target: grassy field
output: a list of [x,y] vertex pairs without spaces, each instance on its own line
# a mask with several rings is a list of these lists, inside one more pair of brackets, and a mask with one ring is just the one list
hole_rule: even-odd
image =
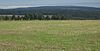
[[71,20],[67,21],[0,21],[0,51],[100,51],[100,20]]

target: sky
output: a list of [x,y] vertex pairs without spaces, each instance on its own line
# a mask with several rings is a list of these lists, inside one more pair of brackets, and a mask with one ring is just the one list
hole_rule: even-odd
[[19,8],[24,7],[31,7],[44,6],[82,6],[95,7],[100,7],[100,0],[0,0],[0,8],[5,8],[3,9],[10,8],[18,8],[21,7]]

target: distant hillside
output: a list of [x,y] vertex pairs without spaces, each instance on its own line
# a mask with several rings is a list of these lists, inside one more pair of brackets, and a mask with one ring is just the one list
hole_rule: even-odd
[[41,12],[46,12],[44,13],[48,12],[52,13],[61,11],[62,13],[64,11],[65,13],[65,10],[72,12],[70,11],[95,11],[93,12],[98,11],[100,11],[100,8],[90,7],[76,6],[43,6],[39,7],[33,7],[23,8],[9,9],[0,9],[0,14],[23,14],[31,12],[36,12],[34,11],[38,12],[36,11]]
[[100,8],[90,7],[77,6],[43,6],[39,7],[35,7],[23,8],[18,8],[14,10],[37,10],[44,9],[53,10],[51,9],[55,10],[54,9],[67,10],[65,9],[70,10],[75,10],[88,11],[100,11]]
[[43,6],[39,7],[33,7],[23,8],[9,9],[0,9],[0,13],[1,15],[5,15],[6,13],[6,15],[10,14],[23,15],[28,14],[32,14],[36,13],[44,15],[63,15],[63,16],[68,18],[69,19],[100,19],[100,8],[90,7],[76,6]]

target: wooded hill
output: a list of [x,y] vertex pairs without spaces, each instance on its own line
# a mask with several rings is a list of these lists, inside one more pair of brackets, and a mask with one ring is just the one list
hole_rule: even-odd
[[[35,7],[23,8],[9,9],[0,9],[0,15],[26,15],[26,17],[29,17],[27,18],[32,20],[36,19],[32,17],[37,17],[37,19],[42,20],[43,19],[44,21],[44,19],[48,20],[49,19],[50,21],[50,17],[48,15],[53,15],[52,16],[52,19],[55,20],[70,20],[68,19],[75,20],[95,20],[100,19],[100,8],[90,7],[75,6],[44,6],[40,7]],[[48,16],[46,17],[42,17],[45,15],[46,15]],[[29,18],[30,16],[32,18]]]

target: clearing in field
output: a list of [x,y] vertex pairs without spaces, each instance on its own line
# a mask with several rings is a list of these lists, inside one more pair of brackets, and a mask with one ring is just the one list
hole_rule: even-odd
[[55,21],[51,20],[53,21],[0,21],[0,51],[100,51],[100,20],[76,20],[60,21]]

